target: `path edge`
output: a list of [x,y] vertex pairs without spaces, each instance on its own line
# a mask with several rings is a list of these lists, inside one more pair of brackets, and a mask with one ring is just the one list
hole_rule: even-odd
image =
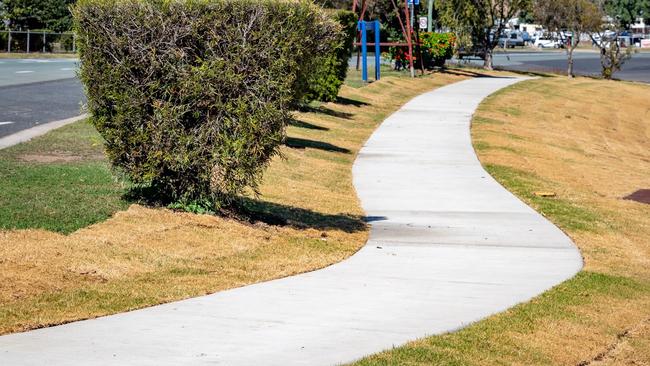
[[56,129],[75,122],[85,119],[89,117],[89,113],[85,113],[78,116],[46,123],[35,126],[15,133],[4,137],[0,138],[0,149],[4,149],[30,140],[36,137],[41,136],[52,130]]

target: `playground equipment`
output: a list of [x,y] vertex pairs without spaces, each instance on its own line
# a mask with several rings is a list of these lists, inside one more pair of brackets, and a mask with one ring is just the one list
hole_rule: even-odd
[[373,30],[374,32],[375,67],[375,80],[380,80],[380,24],[379,20],[369,21],[359,20],[357,29],[361,32],[362,74],[362,80],[366,82],[368,81],[367,68],[367,30]]
[[[375,32],[375,43],[366,43],[366,46],[375,46],[375,58],[377,59],[379,46],[403,46],[408,47],[408,51],[409,55],[413,55],[414,47],[413,41],[414,29],[414,7],[420,3],[420,0],[391,0],[392,5],[396,11],[401,30],[406,43],[392,42],[380,42],[378,37],[379,31]],[[363,22],[369,3],[374,0],[353,0],[352,11],[357,14],[360,22]],[[433,0],[427,0],[428,6],[428,23],[427,28],[431,32]],[[355,45],[363,48],[365,43],[362,38],[364,36],[362,27],[360,25]],[[409,66],[412,77],[416,76],[413,63],[413,57],[409,57]],[[358,52],[357,57],[357,69],[359,68],[360,55]],[[399,1],[403,1],[403,10],[397,5]],[[402,21],[402,10],[405,19]],[[365,63],[366,54],[364,53],[364,63]]]

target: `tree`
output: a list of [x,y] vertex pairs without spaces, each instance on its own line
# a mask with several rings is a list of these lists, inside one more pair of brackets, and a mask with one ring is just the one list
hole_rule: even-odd
[[606,14],[613,18],[620,26],[626,29],[632,24],[635,23],[638,18],[641,18],[648,22],[650,21],[650,0],[603,0],[602,3],[602,7]]
[[537,0],[534,7],[534,12],[536,19],[550,31],[554,32],[565,47],[568,65],[567,74],[570,78],[574,76],[574,61],[573,54],[575,49],[580,42],[580,36],[584,33],[597,31],[601,27],[603,14],[595,4],[587,0]]
[[484,67],[490,71],[493,67],[493,50],[497,46],[499,37],[504,31],[508,21],[524,10],[528,9],[531,4],[531,0],[440,0],[436,5],[444,25],[454,30],[459,35],[459,39],[471,39],[472,46],[481,48],[485,56]]
[[11,29],[46,29],[59,32],[71,30],[71,15],[69,9],[70,5],[74,4],[76,0],[1,0],[6,12],[4,18],[9,20]]
[[598,30],[590,33],[590,36],[595,45],[599,47],[600,53],[600,59],[602,70],[602,76],[606,79],[611,79],[616,71],[619,71],[624,63],[632,57],[632,46],[626,47],[622,44],[621,33],[633,22],[639,17],[646,17],[649,15],[647,10],[648,0],[597,0],[596,3],[602,13],[609,17],[609,21],[601,26]]

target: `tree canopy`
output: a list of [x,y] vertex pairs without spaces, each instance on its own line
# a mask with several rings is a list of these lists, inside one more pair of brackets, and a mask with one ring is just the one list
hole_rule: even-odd
[[627,28],[632,24],[639,18],[645,19],[646,23],[650,21],[650,0],[603,0],[603,7],[605,12],[621,25],[623,28]]
[[69,8],[76,0],[3,0],[0,3],[5,9],[0,8],[0,17],[4,20],[10,20],[9,29],[20,29],[24,30],[29,29],[33,30],[38,29],[45,29],[59,32],[71,30],[71,16]]
[[457,32],[461,40],[469,41],[475,47],[481,48],[485,53],[485,68],[492,69],[492,52],[498,43],[498,37],[504,30],[508,21],[530,7],[532,0],[438,0],[436,5],[443,24]]

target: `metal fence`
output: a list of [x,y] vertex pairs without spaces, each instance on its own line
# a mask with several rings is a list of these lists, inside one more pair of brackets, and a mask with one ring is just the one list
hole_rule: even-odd
[[0,52],[29,53],[37,52],[48,53],[72,53],[76,52],[75,45],[75,35],[71,32],[66,32],[58,33],[54,32],[24,31],[6,31],[0,31]]

